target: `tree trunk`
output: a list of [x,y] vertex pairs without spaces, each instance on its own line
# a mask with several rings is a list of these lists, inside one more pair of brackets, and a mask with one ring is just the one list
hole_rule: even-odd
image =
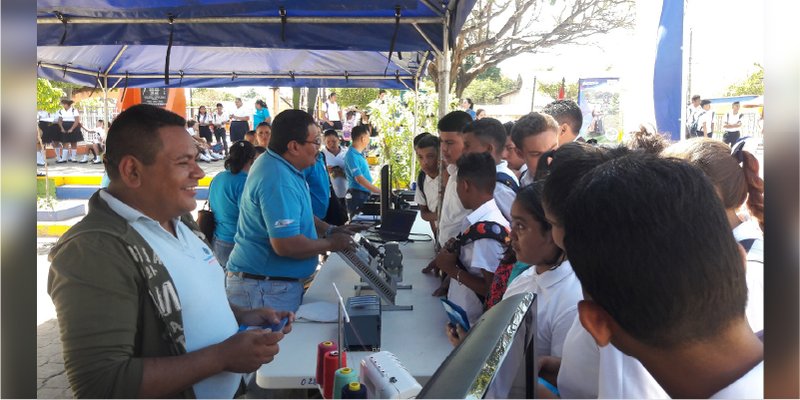
[[294,87],[293,90],[292,105],[293,109],[300,109],[301,89],[300,87]]

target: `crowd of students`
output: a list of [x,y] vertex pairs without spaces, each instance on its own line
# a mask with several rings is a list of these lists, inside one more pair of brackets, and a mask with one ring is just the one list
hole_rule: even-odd
[[[434,295],[443,295],[465,310],[471,326],[502,297],[526,291],[537,293],[536,348],[540,366],[538,397],[590,398],[763,397],[763,180],[758,176],[758,160],[743,148],[743,140],[730,145],[710,138],[695,138],[672,144],[648,125],[627,136],[624,145],[609,147],[588,144],[578,135],[583,121],[577,103],[560,99],[538,113],[531,113],[506,127],[492,117],[475,120],[464,111],[454,111],[439,120],[439,144],[444,162],[439,176],[426,161],[421,143],[436,137],[425,133],[414,142],[425,175],[425,188],[417,187],[423,217],[437,229],[441,249],[423,273],[439,272],[446,278]],[[427,187],[433,179],[445,187],[440,209],[431,209]],[[470,332],[449,323],[444,331],[455,346]]]

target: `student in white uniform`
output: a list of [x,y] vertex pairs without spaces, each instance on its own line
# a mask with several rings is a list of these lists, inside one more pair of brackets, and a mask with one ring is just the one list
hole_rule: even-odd
[[440,142],[439,138],[427,132],[415,136],[414,145],[415,154],[420,167],[420,172],[417,178],[417,184],[414,201],[418,204],[421,218],[429,223],[435,236],[437,232],[436,222],[437,224],[439,205],[439,195],[441,186],[440,159]]
[[340,138],[337,132],[333,129],[324,131],[324,140],[325,146],[322,147],[322,151],[325,156],[326,165],[329,173],[331,174],[334,192],[337,198],[341,203],[344,208],[345,204],[345,197],[348,185],[345,173],[345,156],[349,148],[340,145]]
[[[439,253],[435,260],[437,267],[451,279],[447,299],[460,306],[466,313],[472,327],[484,311],[483,301],[488,294],[494,278],[494,273],[503,257],[505,246],[490,238],[480,238],[465,244],[459,248],[454,247],[455,238],[449,241]],[[493,228],[508,230],[508,222],[498,208],[493,197],[495,182],[495,161],[488,153],[471,153],[462,155],[457,162],[459,173],[457,180],[457,190],[459,198],[466,208],[473,210],[462,222],[462,232],[480,223],[489,222],[497,224]]]
[[558,146],[578,140],[584,141],[580,134],[583,118],[581,109],[575,101],[567,99],[560,100],[556,100],[550,103],[542,109],[542,113],[552,116],[557,122],[559,126],[558,139]]
[[[448,175],[442,178],[445,186],[444,193],[442,198],[439,222],[437,226],[439,230],[438,234],[437,243],[441,247],[451,239],[457,236],[461,231],[463,222],[469,211],[462,204],[458,197],[456,188],[458,169],[456,162],[461,157],[463,150],[463,143],[462,130],[472,119],[468,114],[462,111],[453,111],[441,118],[437,125],[439,133],[442,157],[447,165],[446,171]],[[434,292],[434,296],[441,296],[446,294],[449,280],[445,279],[440,287]],[[434,258],[421,272],[425,273],[434,273],[438,275]]]
[[[636,359],[626,356],[612,345],[607,346],[601,350],[592,337],[584,328],[576,316],[567,334],[561,358],[549,357],[544,359],[539,373],[545,376],[548,371],[557,374],[557,389],[562,398],[663,398],[667,397],[659,385]],[[581,178],[593,168],[607,161],[628,153],[626,148],[603,148],[577,142],[565,144],[551,154],[551,164],[540,164],[540,168],[548,168],[541,173],[546,176],[543,197],[547,220],[553,224],[553,235],[555,243],[565,249],[563,221],[566,211],[565,206],[566,200]]]
[[564,240],[574,271],[581,283],[585,298],[578,306],[581,323],[601,347],[611,344],[640,361],[671,398],[706,398],[714,396],[737,398],[759,398],[763,396],[763,345],[748,323],[746,315],[747,291],[744,252],[731,234],[728,219],[714,187],[700,170],[681,160],[634,152],[595,167],[581,179],[567,198],[563,222]]
[[[763,252],[764,196],[764,182],[759,176],[759,166],[755,156],[743,148],[744,141],[735,146],[731,155],[728,145],[718,140],[705,138],[696,138],[677,143],[669,147],[664,151],[663,155],[685,159],[702,170],[711,179],[724,206],[727,218],[735,238],[744,249],[747,254],[746,277],[748,290],[747,319],[754,332],[761,332],[764,328],[764,256]],[[745,220],[736,213],[746,205],[746,214],[753,217]]]
[[249,122],[252,114],[250,110],[244,107],[241,98],[235,98],[235,108],[229,116],[230,124],[230,137],[231,143],[244,139],[244,134],[250,130],[250,126]]
[[57,157],[56,163],[77,162],[77,143],[84,140],[81,130],[81,120],[79,112],[72,107],[73,101],[68,99],[62,99],[61,103],[63,109],[57,111],[57,123],[61,133],[59,142],[67,144],[61,151],[61,158]]
[[504,217],[509,221],[511,220],[511,207],[519,187],[519,182],[515,174],[509,169],[508,164],[502,157],[506,141],[505,129],[499,121],[493,118],[484,118],[473,121],[463,129],[464,154],[479,152],[489,153],[495,161],[496,167],[496,176],[497,184],[494,189],[494,198]]
[[555,119],[547,114],[533,112],[524,116],[517,121],[512,129],[512,139],[515,145],[518,154],[525,162],[527,169],[520,179],[521,186],[526,186],[533,183],[536,174],[539,158],[546,152],[554,149],[558,147],[558,136],[559,128]]
[[509,121],[503,124],[506,132],[506,138],[505,149],[503,153],[502,158],[508,163],[508,167],[514,172],[518,179],[519,179],[521,175],[527,168],[524,160],[520,156],[516,150],[516,147],[512,139],[511,134],[514,125],[514,121]]

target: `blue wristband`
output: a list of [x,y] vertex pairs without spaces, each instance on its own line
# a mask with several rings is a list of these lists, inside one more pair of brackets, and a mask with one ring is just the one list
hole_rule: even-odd
[[560,393],[559,393],[558,389],[549,382],[541,377],[538,377],[538,382],[544,386],[556,395],[560,397]]

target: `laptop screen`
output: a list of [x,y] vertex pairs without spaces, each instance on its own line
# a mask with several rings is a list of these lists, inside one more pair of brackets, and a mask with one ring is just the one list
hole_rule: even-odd
[[386,215],[382,219],[379,234],[384,240],[392,240],[403,241],[408,239],[412,227],[416,218],[417,210],[388,210]]

